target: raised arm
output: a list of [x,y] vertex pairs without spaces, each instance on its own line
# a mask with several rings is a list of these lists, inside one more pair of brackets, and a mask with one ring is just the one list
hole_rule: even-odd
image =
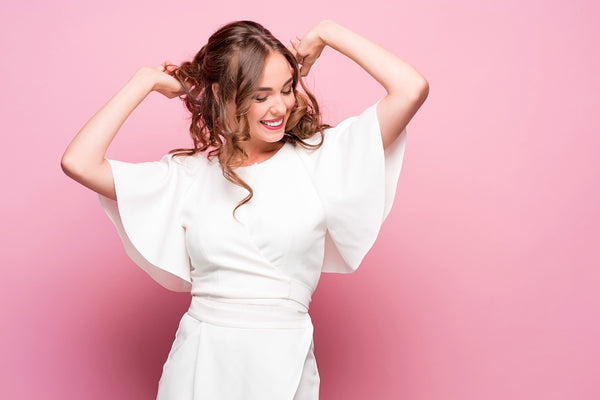
[[325,46],[329,46],[348,57],[359,65],[385,88],[387,94],[379,103],[377,107],[377,115],[379,120],[384,148],[391,144],[400,134],[426,99],[429,91],[429,85],[425,78],[410,65],[391,52],[348,29],[330,20],[326,20],[319,23],[311,29],[303,36],[291,41],[298,61],[302,65],[301,75],[306,76]]
[[144,67],[138,70],[122,89],[91,118],[82,128],[68,146],[61,160],[61,167],[68,176],[85,186],[102,195],[116,200],[113,176],[109,163],[105,158],[106,151],[121,126],[131,113],[151,91],[157,91],[170,98],[183,94],[180,83],[166,72],[166,67],[162,66],[155,68]]

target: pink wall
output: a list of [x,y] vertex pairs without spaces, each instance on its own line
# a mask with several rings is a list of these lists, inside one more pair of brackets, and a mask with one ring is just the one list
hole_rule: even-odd
[[[426,1],[406,3],[374,0],[355,8],[344,1],[263,2],[257,1],[216,2],[210,7],[199,1],[167,2],[151,0],[86,2],[6,0],[0,3],[0,46],[3,95],[1,109],[3,158],[2,234],[0,306],[0,399],[151,399],[180,316],[189,298],[162,290],[127,260],[113,229],[93,195],[62,175],[58,161],[67,143],[88,117],[141,65],[188,59],[220,24],[242,18],[259,20],[283,39],[303,32],[321,18],[330,17],[381,43],[417,66],[431,81],[431,97],[410,126],[410,138],[395,207],[377,243],[358,273],[350,276],[325,275],[314,297],[312,313],[316,327],[316,351],[322,377],[322,398],[329,399],[600,399],[600,294],[600,134],[600,59],[598,49],[600,5],[597,1]],[[111,150],[112,157],[133,161],[155,159],[168,149],[187,143],[185,115],[180,104],[154,95],[129,120]],[[331,123],[360,111],[381,96],[381,91],[363,72],[329,50],[314,70],[312,80]]]

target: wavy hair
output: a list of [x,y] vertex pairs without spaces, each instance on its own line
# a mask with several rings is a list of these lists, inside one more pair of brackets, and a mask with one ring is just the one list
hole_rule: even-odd
[[[253,196],[253,189],[235,173],[235,168],[241,166],[248,157],[241,144],[250,139],[249,124],[246,116],[261,78],[267,56],[272,52],[279,52],[286,58],[292,71],[292,86],[296,104],[287,120],[283,141],[309,148],[317,148],[322,144],[324,131],[329,125],[321,123],[321,115],[316,99],[301,79],[295,57],[271,32],[256,22],[248,21],[238,21],[227,24],[214,33],[191,61],[185,62],[171,72],[181,83],[186,93],[181,97],[191,114],[190,132],[193,142],[193,148],[184,148],[172,150],[175,155],[190,155],[206,151],[208,158],[218,157],[224,177],[231,182],[248,190],[248,195],[237,204],[233,211],[234,217],[236,209],[248,202]],[[319,132],[322,139],[316,144],[310,144],[305,141]],[[228,115],[226,105],[231,103],[235,104],[235,116]],[[299,83],[303,91],[296,89]],[[215,83],[218,89],[212,90]]]

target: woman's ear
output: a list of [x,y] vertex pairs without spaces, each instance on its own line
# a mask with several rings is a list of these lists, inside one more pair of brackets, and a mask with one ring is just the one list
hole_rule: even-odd
[[218,105],[219,101],[219,97],[218,95],[219,89],[219,85],[217,82],[213,82],[215,83],[212,83],[211,88],[213,95]]

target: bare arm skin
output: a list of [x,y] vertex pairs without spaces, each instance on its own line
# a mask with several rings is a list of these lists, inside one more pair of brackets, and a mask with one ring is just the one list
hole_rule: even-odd
[[183,93],[180,83],[166,72],[164,66],[154,68],[144,67],[138,70],[118,93],[111,99],[85,124],[68,146],[61,160],[61,167],[68,176],[85,186],[104,196],[116,200],[113,176],[111,168],[105,157],[106,151],[123,123],[150,92],[156,91],[170,98],[177,96]]
[[388,93],[379,103],[377,107],[377,115],[379,120],[384,148],[390,145],[400,134],[426,99],[429,91],[429,85],[425,78],[411,66],[397,56],[380,46],[344,27],[330,20],[326,20],[319,23],[309,30],[304,36],[292,41],[298,62],[302,64],[301,75],[305,77],[325,46],[329,46],[343,54],[355,62],[383,86]]

